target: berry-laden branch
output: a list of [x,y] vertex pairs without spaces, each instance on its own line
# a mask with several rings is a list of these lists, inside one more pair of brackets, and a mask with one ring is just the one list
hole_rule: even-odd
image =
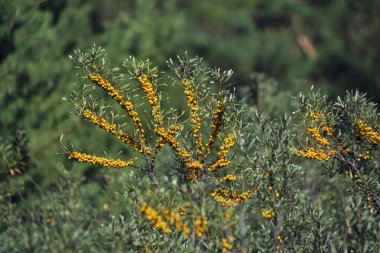
[[[170,104],[171,99],[163,100],[156,68],[152,69],[149,62],[138,62],[133,59],[123,65],[128,70],[128,74],[117,74],[100,64],[89,65],[78,63],[85,72],[84,78],[94,89],[80,93],[87,95],[71,101],[83,101],[77,106],[79,116],[111,135],[137,153],[137,157],[129,160],[102,158],[73,150],[67,153],[68,159],[99,166],[119,168],[128,167],[138,168],[152,179],[156,187],[162,187],[158,182],[158,172],[156,160],[162,151],[175,153],[175,158],[164,168],[175,169],[179,178],[177,189],[191,201],[204,193],[208,201],[219,208],[233,209],[255,196],[252,190],[239,191],[242,187],[234,187],[239,178],[230,171],[237,134],[234,127],[227,127],[231,123],[238,122],[238,114],[234,108],[237,104],[236,97],[223,87],[231,75],[231,71],[224,72],[209,69],[198,72],[199,60],[180,60],[178,64],[169,66],[177,76],[175,83],[184,92],[175,100],[180,100],[185,112],[181,114],[173,109],[165,107],[167,100]],[[184,216],[179,212],[153,205],[145,196],[137,196],[135,204],[139,212],[149,221],[153,229],[168,237],[178,232],[187,240],[213,240],[208,228],[210,216],[204,210],[192,209],[190,215]],[[112,105],[107,107],[107,101],[95,93],[99,87],[122,109],[123,115],[118,115]],[[233,248],[234,238],[231,233],[217,243],[228,253]],[[183,193],[182,183],[188,188],[196,187],[195,181],[208,186],[205,190],[194,197],[192,191]],[[146,118],[141,118],[141,109],[148,112]],[[212,92],[209,84],[218,84]],[[95,101],[102,101],[100,106]],[[214,184],[218,185],[215,191]]]
[[[380,210],[379,197],[377,193],[379,190],[373,180],[378,172],[375,167],[376,154],[380,146],[380,133],[364,119],[372,117],[374,109],[372,104],[365,99],[362,95],[349,93],[345,100],[341,100],[332,106],[327,106],[323,100],[310,100],[308,105],[306,100],[302,105],[308,108],[302,114],[308,123],[307,131],[311,136],[310,146],[295,150],[294,154],[299,157],[317,160],[325,162],[325,166],[330,172],[331,176],[338,174],[345,176],[351,183],[355,190],[354,191],[363,201],[368,209],[380,216]],[[314,98],[317,96],[310,96]]]
[[[149,75],[153,75],[147,65],[141,64],[136,64],[134,60],[131,73],[133,78],[137,80],[150,107],[151,112],[150,116],[154,125],[153,134],[156,135],[156,143],[153,147],[151,144],[151,136],[148,141],[143,126],[135,105],[124,93],[126,92],[119,89],[102,75],[99,69],[93,68],[96,71],[90,72],[87,76],[88,80],[95,84],[103,90],[125,111],[128,117],[132,122],[136,135],[127,135],[116,123],[110,123],[107,119],[100,116],[91,109],[85,106],[80,113],[83,118],[102,129],[118,138],[118,139],[143,155],[146,161],[147,166],[143,167],[150,173],[153,173],[155,164],[154,161],[158,152],[162,151],[165,144],[168,144],[177,155],[186,169],[183,170],[186,179],[191,182],[212,177],[208,175],[216,170],[230,166],[231,162],[227,156],[234,146],[235,133],[230,133],[224,138],[215,157],[212,151],[219,148],[215,144],[218,140],[222,129],[226,107],[223,97],[219,94],[213,109],[210,113],[205,115],[203,110],[201,110],[199,100],[202,100],[202,105],[206,99],[213,99],[209,96],[200,96],[195,84],[197,73],[190,71],[184,71],[187,77],[181,76],[178,83],[183,87],[186,103],[190,111],[189,120],[192,133],[189,138],[184,140],[178,140],[179,133],[184,129],[184,124],[169,123],[168,115],[162,114],[162,110],[160,104],[160,97],[156,94],[157,85],[152,82]],[[67,155],[72,159],[80,161],[104,166],[112,163],[106,163],[92,162],[91,159],[76,159],[75,150]],[[230,72],[216,75],[220,77],[224,81],[228,80]],[[208,138],[202,139],[202,130],[210,132]],[[208,119],[210,124],[203,129],[202,122],[207,122]],[[182,68],[194,68],[189,64],[184,64]],[[90,67],[80,65],[87,71],[93,69]]]

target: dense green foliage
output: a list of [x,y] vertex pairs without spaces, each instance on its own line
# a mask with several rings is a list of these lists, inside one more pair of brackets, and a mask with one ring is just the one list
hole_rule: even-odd
[[[166,251],[169,247],[176,251],[222,251],[222,239],[233,245],[233,250],[301,252],[374,252],[379,246],[379,145],[372,141],[380,131],[378,105],[369,101],[380,102],[380,34],[380,2],[376,0],[354,1],[343,0],[323,1],[310,0],[278,1],[253,0],[223,1],[144,0],[126,1],[75,0],[57,1],[0,0],[0,252],[85,252]],[[134,157],[133,151],[117,142],[116,138],[79,118],[85,106],[77,102],[84,97],[87,104],[103,101],[92,109],[121,126],[125,118],[113,113],[112,100],[89,83],[86,71],[75,70],[73,66],[84,67],[70,59],[76,49],[86,52],[94,43],[108,49],[104,68],[95,69],[120,86],[138,106],[144,127],[153,127],[141,91],[131,80],[144,71],[163,94],[162,107],[172,114],[188,108],[175,72],[177,54],[204,57],[194,69],[199,71],[197,95],[203,99],[201,114],[211,120],[218,92],[214,77],[224,71],[210,70],[207,66],[234,70],[220,95],[232,105],[224,130],[233,130],[237,133],[236,145],[229,156],[234,165],[227,169],[238,177],[237,183],[229,183],[226,189],[240,192],[251,191],[254,196],[231,211],[231,219],[224,219],[228,212],[208,195],[220,185],[210,180],[210,176],[225,176],[224,172],[213,174],[204,173],[200,182],[188,183],[182,173],[187,168],[167,145],[157,159],[157,177],[152,181],[145,170],[115,171],[76,163],[67,159],[66,152],[74,147],[92,154],[116,158]],[[161,214],[166,209],[179,212],[185,206],[190,211],[184,216],[191,228],[195,218],[203,214],[209,219],[207,237],[187,239],[179,233],[169,237],[155,230],[138,210],[144,201]],[[295,152],[308,147],[330,151],[316,136],[314,126],[340,156],[320,163],[294,157]],[[186,141],[192,130],[185,118],[192,114],[187,111],[179,122],[187,122],[182,128],[184,143],[190,146],[196,144]],[[148,58],[158,66],[159,72],[145,61],[137,63],[129,55],[142,59]],[[262,211],[275,212],[276,219],[263,218]],[[313,113],[324,119],[325,126],[312,120]],[[311,84],[325,92],[309,92]],[[333,129],[333,134],[328,136],[327,125]],[[306,94],[297,99],[292,98],[300,92]],[[225,136],[221,135],[217,146],[222,144]],[[192,206],[186,206],[187,199],[192,199]],[[362,93],[344,93],[356,89]],[[204,135],[210,134],[210,130],[202,130]]]

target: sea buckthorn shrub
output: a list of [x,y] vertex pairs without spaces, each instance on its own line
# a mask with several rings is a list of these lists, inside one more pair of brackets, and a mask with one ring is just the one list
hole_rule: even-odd
[[[176,60],[169,60],[165,75],[147,61],[139,61],[131,57],[126,60],[121,68],[107,66],[102,49],[95,48],[88,51],[78,52],[72,57],[78,69],[78,81],[69,100],[82,120],[80,126],[98,130],[94,135],[110,135],[114,141],[109,143],[76,142],[69,147],[63,146],[66,157],[72,161],[72,169],[59,165],[55,169],[60,176],[56,183],[43,187],[34,174],[38,169],[31,168],[25,136],[19,135],[12,141],[0,141],[2,168],[0,187],[0,252],[274,252],[376,252],[380,245],[380,223],[376,207],[378,198],[378,135],[379,124],[376,106],[368,101],[363,94],[351,93],[334,103],[328,102],[327,97],[315,92],[300,97],[298,115],[294,120],[287,116],[277,117],[284,108],[249,107],[244,101],[237,101],[232,88],[228,86],[231,72],[207,68],[199,58],[180,57]],[[102,152],[102,146],[121,149],[119,153]],[[255,109],[275,111],[276,118]],[[15,172],[15,164],[24,168],[21,174]],[[262,105],[268,104],[269,98],[264,98]],[[86,174],[101,168],[97,174]],[[174,98],[171,89],[176,91]]]
[[[294,174],[300,168],[291,163],[290,149],[284,149],[285,142],[292,142],[287,118],[282,119],[281,123],[271,122],[254,113],[237,101],[234,95],[226,87],[232,72],[209,68],[203,65],[200,58],[178,57],[178,61],[168,60],[168,68],[172,73],[169,80],[182,92],[176,98],[168,97],[162,92],[164,84],[157,69],[148,62],[129,58],[123,64],[124,71],[107,66],[102,55],[104,51],[97,47],[87,52],[77,52],[72,58],[79,69],[80,83],[70,99],[80,117],[105,131],[129,147],[128,155],[134,151],[135,157],[127,159],[103,157],[64,147],[68,158],[96,166],[120,168],[127,167],[128,173],[135,175],[127,186],[126,201],[128,212],[125,219],[113,222],[118,225],[136,219],[128,230],[111,226],[111,231],[129,242],[129,246],[135,250],[160,251],[170,248],[177,248],[181,251],[207,251],[264,250],[270,248],[275,251],[282,252],[296,245],[285,242],[285,231],[301,227],[302,222],[292,223],[294,218],[284,212],[297,199],[303,199],[302,194],[289,186],[294,184]],[[170,108],[170,100],[182,99],[184,111]],[[103,90],[107,97],[96,95],[98,90]],[[277,139],[270,140],[272,131],[276,133]],[[143,111],[148,117],[142,120]],[[249,118],[255,118],[257,122],[252,122]],[[262,129],[256,133],[252,129]]]
[[[161,72],[148,61],[139,61],[132,57],[126,59],[121,68],[106,65],[104,49],[95,48],[82,52],[78,51],[71,57],[76,64],[79,80],[69,100],[80,117],[111,136],[122,145],[119,154],[94,155],[97,143],[69,148],[63,146],[68,159],[89,164],[90,168],[111,167],[127,171],[106,171],[103,178],[107,186],[116,189],[117,196],[105,201],[102,208],[111,211],[121,200],[125,207],[118,218],[98,229],[96,235],[111,243],[116,251],[132,250],[136,252],[163,252],[169,249],[180,252],[319,252],[347,250],[370,252],[377,247],[379,224],[377,206],[378,179],[363,178],[366,174],[376,173],[376,160],[378,141],[378,120],[374,105],[368,102],[363,95],[351,94],[334,104],[328,103],[325,97],[314,93],[299,99],[300,109],[306,126],[306,133],[302,134],[301,121],[293,121],[287,116],[276,119],[256,111],[237,99],[228,84],[232,72],[209,68],[197,57],[191,58],[186,55],[167,62],[166,75]],[[307,180],[309,164],[296,157],[314,159],[325,162],[324,166],[331,175],[340,174],[351,180],[352,187],[347,187],[340,181],[324,182],[329,194],[318,201],[305,185]],[[307,134],[311,138],[304,147],[300,147],[300,141]],[[170,88],[176,91],[176,97],[170,96]],[[354,119],[353,124],[348,124],[349,115]],[[324,180],[319,174],[315,181]],[[351,133],[354,143],[349,145]],[[346,189],[351,189],[351,194],[347,194]],[[346,238],[350,238],[350,242],[345,243]],[[360,119],[353,116],[356,112]]]
[[[77,51],[72,58],[80,70],[78,75],[81,83],[68,100],[76,107],[76,113],[85,120],[102,129],[128,147],[127,155],[133,152],[135,157],[126,160],[122,159],[97,156],[71,148],[63,147],[69,159],[102,167],[125,168],[135,175],[134,180],[128,187],[130,191],[128,205],[130,209],[128,217],[138,217],[146,224],[136,226],[136,233],[131,233],[132,229],[126,232],[134,242],[130,246],[136,249],[159,250],[175,246],[183,249],[216,250],[224,246],[229,251],[234,240],[233,232],[225,233],[220,228],[218,216],[223,218],[226,206],[231,208],[250,200],[254,192],[235,182],[239,179],[234,174],[237,169],[232,162],[233,151],[238,137],[235,127],[244,112],[238,106],[235,96],[226,87],[232,72],[209,68],[203,65],[200,58],[178,57],[177,61],[168,60],[168,67],[172,74],[166,81],[178,86],[181,93],[176,98],[166,97],[162,91],[165,84],[161,81],[158,70],[147,61],[139,61],[131,57],[124,62],[122,71],[111,69],[105,64],[102,49],[95,48],[87,52]],[[182,100],[184,111],[172,108],[166,100]],[[155,242],[151,244],[142,241],[145,233],[151,230]],[[183,242],[172,245],[172,236],[181,236]],[[107,105],[106,98],[113,100],[115,106]],[[102,97],[95,93],[102,90],[108,96]],[[145,120],[139,115],[145,115]],[[157,241],[164,242],[157,245]],[[138,234],[141,238],[136,240]]]
[[362,203],[362,207],[368,209],[376,215],[380,215],[380,209],[379,196],[380,190],[379,175],[380,177],[379,164],[380,128],[380,118],[377,109],[377,105],[369,101],[364,95],[357,92],[348,92],[344,98],[338,97],[337,102],[329,102],[326,95],[322,95],[319,91],[312,91],[309,96],[301,95],[299,99],[300,106],[298,111],[302,117],[303,121],[307,133],[303,135],[302,147],[295,150],[295,155],[302,158],[316,160],[321,162],[325,173],[332,177],[336,176],[341,177],[346,181],[347,191]]
[[376,252],[378,248],[380,225],[378,209],[379,185],[379,153],[376,137],[379,132],[379,115],[377,111],[378,105],[373,103],[363,94],[356,92],[348,92],[344,98],[339,98],[334,102],[330,101],[327,96],[312,88],[309,94],[299,96],[299,108],[297,112],[299,118],[297,147],[294,151],[295,156],[300,157],[300,161],[305,167],[305,189],[313,199],[313,205],[319,209],[312,212],[314,240],[313,244],[318,252],[336,252],[340,251],[353,252]]

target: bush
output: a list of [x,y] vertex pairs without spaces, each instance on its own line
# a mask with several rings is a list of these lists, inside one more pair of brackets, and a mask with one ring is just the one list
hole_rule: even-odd
[[[377,168],[379,138],[376,106],[359,93],[351,93],[334,103],[328,102],[327,97],[313,91],[307,96],[301,95],[299,101],[299,119],[293,120],[286,115],[276,120],[265,114],[260,114],[236,98],[227,85],[232,72],[209,68],[198,58],[183,56],[167,62],[173,74],[162,79],[159,70],[148,61],[140,61],[130,56],[120,69],[108,66],[104,59],[104,49],[94,48],[86,52],[77,51],[72,58],[78,68],[78,84],[68,100],[74,105],[79,116],[103,130],[128,147],[116,155],[95,156],[63,146],[68,158],[89,164],[94,167],[130,168],[128,173],[107,171],[102,177],[106,188],[116,190],[116,203],[104,202],[103,209],[108,210],[111,205],[123,205],[122,216],[86,235],[88,241],[77,245],[78,249],[90,249],[92,239],[103,250],[108,244],[115,251],[164,251],[170,248],[179,252],[230,251],[324,252],[349,251],[372,252],[377,248],[379,225],[378,212],[379,172]],[[175,99],[187,105],[186,112],[170,106],[170,101],[174,98],[166,96],[165,91],[171,83],[184,93]],[[319,167],[312,166],[296,156],[324,161],[323,165],[331,179],[316,171]],[[299,149],[308,134],[313,138],[306,138],[307,147]],[[336,173],[349,180],[345,183],[340,177],[335,180]],[[326,188],[316,191],[311,188],[322,185]],[[316,178],[310,186],[312,172]],[[96,152],[96,147],[87,145],[86,150],[91,148]],[[125,185],[125,191],[114,189]]]

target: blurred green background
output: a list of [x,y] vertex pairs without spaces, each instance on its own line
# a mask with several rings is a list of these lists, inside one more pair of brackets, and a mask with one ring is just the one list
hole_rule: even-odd
[[[20,0],[8,1],[0,0],[0,77],[0,132],[3,137],[11,136],[15,129],[23,129],[28,133],[30,155],[41,167],[48,167],[65,158],[55,154],[61,151],[58,138],[62,133],[66,136],[71,134],[76,138],[70,138],[74,143],[91,142],[92,131],[78,129],[78,118],[69,114],[71,107],[61,99],[69,94],[76,76],[68,56],[76,49],[89,49],[94,43],[107,49],[110,64],[117,66],[130,55],[143,59],[148,58],[165,70],[165,60],[185,52],[203,57],[208,64],[235,71],[233,81],[239,93],[254,105],[260,105],[261,101],[271,101],[273,93],[286,92],[278,102],[289,103],[291,96],[312,86],[322,87],[333,95],[342,95],[345,90],[358,89],[380,102],[380,0],[351,1],[347,0],[271,0],[215,0],[203,1],[165,0],[139,0],[133,1],[111,0],[107,1],[71,0],[66,1],[54,0]],[[260,73],[279,81],[269,92],[261,75],[254,74]]]

